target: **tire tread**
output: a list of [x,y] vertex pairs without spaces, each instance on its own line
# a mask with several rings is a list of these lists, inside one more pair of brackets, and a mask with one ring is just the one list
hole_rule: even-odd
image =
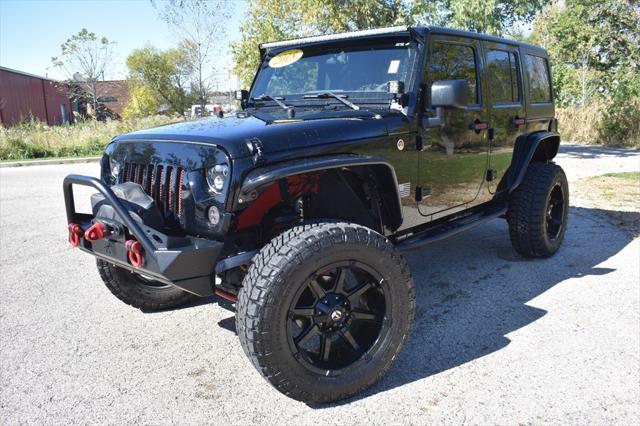
[[[300,265],[305,257],[301,254],[306,250],[319,251],[329,249],[332,244],[350,240],[357,243],[374,247],[393,259],[400,269],[407,287],[404,291],[408,291],[411,309],[407,314],[411,323],[415,314],[415,290],[409,268],[401,255],[385,237],[363,226],[345,222],[319,222],[304,224],[290,229],[277,236],[256,255],[245,279],[237,304],[236,328],[243,350],[256,369],[280,392],[292,398],[303,401],[320,403],[344,399],[366,388],[381,378],[391,368],[392,362],[387,363],[378,373],[375,378],[354,391],[333,393],[329,396],[308,393],[292,382],[269,361],[270,352],[265,338],[270,333],[268,321],[263,319],[274,306],[274,296],[284,284],[280,271],[291,264]],[[409,331],[406,332],[390,361],[393,361],[401,351]]]

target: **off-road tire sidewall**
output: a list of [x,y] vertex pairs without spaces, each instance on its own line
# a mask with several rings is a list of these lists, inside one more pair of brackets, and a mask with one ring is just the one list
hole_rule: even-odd
[[[569,193],[567,178],[562,168],[554,163],[533,163],[529,167],[522,183],[512,194],[508,215],[509,231],[511,241],[514,248],[520,254],[530,257],[549,257],[556,253],[563,241],[568,223]],[[558,235],[554,240],[550,239],[546,231],[545,222],[546,210],[551,192],[558,184],[562,187],[563,199],[562,225]]]
[[174,286],[168,286],[156,287],[149,285],[145,285],[143,280],[137,277],[131,272],[100,259],[97,259],[97,268],[100,276],[108,289],[119,299],[127,304],[145,311],[155,311],[175,308],[183,305],[197,298],[198,297]]
[[[361,226],[347,223],[319,223],[296,227],[278,236],[257,255],[244,281],[237,306],[236,327],[243,349],[254,365],[277,389],[293,398],[307,402],[327,402],[343,399],[355,394],[372,384],[385,374],[400,351],[408,335],[415,309],[415,294],[414,285],[408,267],[402,257],[388,240],[376,232]],[[287,330],[290,326],[288,312],[295,296],[307,278],[321,267],[345,260],[357,260],[376,270],[383,278],[383,289],[387,297],[386,315],[390,320],[388,331],[367,362],[346,369],[341,375],[328,377],[311,372],[296,360],[289,344]]]

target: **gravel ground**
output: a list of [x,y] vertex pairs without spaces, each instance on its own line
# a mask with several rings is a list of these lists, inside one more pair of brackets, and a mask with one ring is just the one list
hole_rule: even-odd
[[[0,420],[2,424],[36,423],[253,424],[360,424],[364,423],[505,424],[544,423],[640,424],[640,241],[606,219],[607,211],[578,205],[572,208],[565,244],[553,259],[524,261],[511,250],[505,222],[499,220],[407,255],[417,286],[417,317],[408,345],[388,375],[369,391],[344,403],[317,407],[293,401],[273,390],[246,361],[234,332],[233,311],[211,298],[183,309],[148,315],[118,302],[100,282],[91,256],[80,253],[67,245],[61,182],[66,173],[97,174],[96,163],[0,169]],[[640,170],[640,153],[625,150],[565,146],[558,160],[572,180],[608,172]]]

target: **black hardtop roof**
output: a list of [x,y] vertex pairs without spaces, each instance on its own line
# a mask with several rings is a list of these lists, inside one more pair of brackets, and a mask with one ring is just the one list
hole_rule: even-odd
[[429,33],[465,37],[519,46],[528,49],[546,53],[544,48],[519,41],[481,33],[443,27],[433,26],[397,26],[395,27],[380,28],[365,30],[313,36],[287,40],[264,43],[260,44],[260,48],[263,52],[269,49],[274,49],[326,42],[351,39],[363,39],[388,35],[408,35],[412,30],[424,37]]

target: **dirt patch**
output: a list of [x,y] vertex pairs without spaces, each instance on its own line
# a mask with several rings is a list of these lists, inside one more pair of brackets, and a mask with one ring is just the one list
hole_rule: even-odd
[[635,237],[640,235],[640,173],[630,173],[610,174],[580,179],[570,184],[571,206],[600,209],[607,216],[614,225],[631,233]]

